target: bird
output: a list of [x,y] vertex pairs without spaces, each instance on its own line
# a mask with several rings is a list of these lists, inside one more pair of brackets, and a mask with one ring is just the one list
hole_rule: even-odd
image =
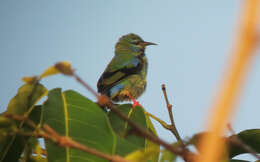
[[148,64],[147,59],[145,52],[146,47],[150,45],[158,45],[151,42],[146,42],[139,36],[135,34],[131,33],[123,36],[119,39],[115,46],[115,53],[112,59],[103,72],[99,79],[97,84],[98,92],[109,97],[113,102],[132,101],[133,103],[133,107],[140,106],[140,104],[135,100],[142,95],[146,88],[146,84],[147,84],[146,80]]

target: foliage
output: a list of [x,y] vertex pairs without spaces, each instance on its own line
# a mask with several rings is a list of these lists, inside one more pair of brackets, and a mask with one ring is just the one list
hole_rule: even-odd
[[[40,76],[28,77],[22,78],[26,83],[20,87],[16,95],[11,99],[6,111],[0,115],[0,161],[7,162],[50,162],[54,161],[101,162],[109,161],[120,162],[175,162],[178,156],[187,161],[193,161],[195,154],[189,150],[188,146],[193,145],[200,151],[199,142],[206,136],[212,134],[203,132],[195,135],[188,141],[183,141],[179,136],[174,124],[171,107],[167,98],[165,86],[161,89],[163,90],[172,124],[170,125],[149,113],[141,106],[134,107],[130,104],[113,104],[104,96],[100,96],[95,92],[75,74],[68,62],[61,62],[49,68]],[[260,160],[258,154],[260,151],[260,129],[246,130],[228,137],[220,138],[226,145],[226,152],[221,155],[221,161],[228,161],[233,162],[244,160],[234,159],[235,156],[246,153],[250,153]],[[93,93],[98,99],[98,104],[72,90],[63,91],[59,88],[48,91],[43,85],[39,83],[41,79],[59,73],[74,77],[80,83]],[[170,145],[159,138],[149,117],[151,117],[156,120],[166,129],[175,135],[178,141]],[[40,99],[47,95],[47,100],[40,105],[36,105]],[[42,146],[38,140],[43,136],[45,146]],[[160,148],[161,145],[166,148]]]
[[[41,106],[35,106],[38,100],[47,94],[46,88],[42,85],[38,83],[25,83],[19,90],[17,94],[11,101],[6,111],[0,117],[0,157],[2,162],[19,161],[49,161],[92,161],[101,162],[109,160],[83,152],[79,150],[67,147],[60,147],[49,139],[45,139],[45,148],[48,156],[35,156],[37,141],[34,134],[38,127],[42,127],[46,123],[62,136],[67,136],[80,143],[104,153],[112,155],[116,154],[131,157],[127,154],[137,151],[146,152],[150,153],[149,149],[153,148],[153,155],[146,159],[153,161],[158,161],[160,148],[143,137],[135,135],[132,128],[118,118],[115,114],[105,111],[94,102],[76,92],[71,90],[63,92],[58,88],[49,91],[47,100]],[[118,105],[118,109],[127,114],[129,118],[134,120],[144,128],[156,134],[150,120],[145,114],[144,109],[140,107],[133,109],[131,104]],[[35,123],[35,127],[33,128],[26,124],[27,118]],[[13,118],[16,117],[22,117],[22,119]]]
[[[102,153],[112,155],[118,155],[125,158],[125,160],[135,162],[158,162],[175,162],[178,155],[174,154],[167,149],[163,149],[149,140],[144,136],[140,136],[132,126],[128,122],[123,120],[115,113],[102,108],[96,103],[76,92],[72,90],[63,91],[59,88],[53,89],[48,92],[47,89],[37,81],[24,84],[18,91],[16,96],[10,102],[7,109],[0,117],[0,158],[2,162],[19,161],[31,161],[35,162],[60,161],[76,161],[103,162],[109,160],[90,153],[86,153],[81,150],[65,146],[63,147],[55,142],[58,138],[44,138],[45,146],[43,146],[45,151],[41,148],[38,140],[40,136],[37,136],[38,128],[42,128],[46,124],[56,131],[62,137],[68,137],[88,147],[93,148]],[[234,137],[241,139],[245,145],[258,152],[260,151],[260,129],[254,129],[252,130],[246,130],[234,135],[224,138],[227,144],[230,159],[241,154],[250,152],[233,141]],[[118,110],[143,129],[157,136],[157,132],[155,130],[148,114],[143,107],[139,107],[133,108],[131,104],[121,104],[115,106]],[[205,133],[199,133],[185,143],[188,145],[193,145],[197,146],[198,142]],[[48,98],[43,104],[35,106],[42,97],[48,94]],[[178,142],[171,146],[178,147],[182,145]],[[233,159],[232,161],[242,161]],[[223,159],[228,158],[225,155]]]

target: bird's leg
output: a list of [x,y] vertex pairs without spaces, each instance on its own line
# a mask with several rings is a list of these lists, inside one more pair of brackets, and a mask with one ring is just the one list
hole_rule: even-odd
[[136,108],[136,106],[141,106],[141,104],[133,98],[130,94],[131,93],[128,93],[128,97],[132,100],[133,104],[133,108]]
[[133,103],[134,104],[132,104],[134,108],[137,106],[141,106],[141,104],[137,101],[136,101],[134,97],[133,98],[129,91],[125,90],[124,89],[121,93],[121,95],[128,96],[131,100]]

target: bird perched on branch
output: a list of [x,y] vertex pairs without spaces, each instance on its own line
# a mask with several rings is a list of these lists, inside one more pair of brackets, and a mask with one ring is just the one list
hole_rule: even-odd
[[147,66],[148,66],[147,62],[147,58],[145,55],[145,50],[146,46],[151,45],[156,45],[155,43],[149,42],[145,42],[142,38],[135,34],[130,34],[122,36],[116,44],[115,49],[115,54],[111,61],[107,66],[105,70],[99,79],[97,85],[99,93],[106,95],[113,101],[115,102],[131,100],[133,101],[133,107],[140,104],[135,100],[145,91],[146,85]]

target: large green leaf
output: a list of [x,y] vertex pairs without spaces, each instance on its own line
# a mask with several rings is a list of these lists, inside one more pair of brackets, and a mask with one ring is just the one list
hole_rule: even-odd
[[[111,127],[108,119],[105,113],[97,104],[93,102],[76,92],[70,90],[70,91],[61,92],[61,89],[52,89],[49,93],[47,102],[43,105],[44,110],[43,117],[43,123],[49,125],[61,135],[68,136],[82,144],[96,149],[102,152],[109,154],[114,154],[115,150],[116,142],[116,138],[114,133]],[[69,148],[61,148],[47,139],[45,142],[48,156],[48,161],[53,162],[58,162],[56,161],[65,162],[75,162],[73,161],[82,162],[101,162],[108,161],[103,159],[87,153],[75,149]]]
[[[8,106],[7,110],[2,114],[7,114],[20,115],[27,116],[29,117],[31,113],[34,109],[34,105],[44,96],[46,95],[48,91],[47,90],[44,86],[39,83],[34,83],[36,84],[25,84],[19,88],[19,89],[15,97],[12,98],[8,105]],[[26,137],[19,135],[15,135],[11,136],[8,136],[4,141],[0,143],[0,161],[7,162],[14,161],[18,161],[19,158],[21,154],[28,139],[28,137]],[[23,122],[18,122],[16,121],[17,128],[23,130],[21,129],[26,129],[24,126]]]
[[[147,159],[154,161],[158,161],[159,153],[160,149],[159,146],[147,140],[143,137],[139,136],[135,133],[135,129],[128,125],[128,123],[120,118],[115,113],[111,112],[109,112],[109,118],[112,126],[114,130],[117,134],[117,143],[116,154],[123,156],[127,156],[128,155],[134,157],[143,158],[139,156],[141,151],[142,152],[143,152]],[[143,108],[138,106],[134,109],[131,104],[124,104],[122,105],[118,105],[117,108],[118,109],[124,114],[128,116],[130,120],[131,120],[137,124],[142,128],[156,135],[156,132],[149,118],[150,117],[147,117]],[[147,158],[148,154],[151,157]],[[129,154],[132,153],[132,155]],[[152,154],[150,153],[153,152]]]
[[[229,139],[235,138],[238,137],[241,141],[242,139],[243,143],[254,149],[256,152],[260,153],[260,129],[249,129],[251,130],[246,130],[241,132],[234,136],[230,136]],[[235,157],[237,155],[245,153],[248,153],[248,151],[244,149],[244,148],[232,143],[229,143],[229,154],[230,158]]]

